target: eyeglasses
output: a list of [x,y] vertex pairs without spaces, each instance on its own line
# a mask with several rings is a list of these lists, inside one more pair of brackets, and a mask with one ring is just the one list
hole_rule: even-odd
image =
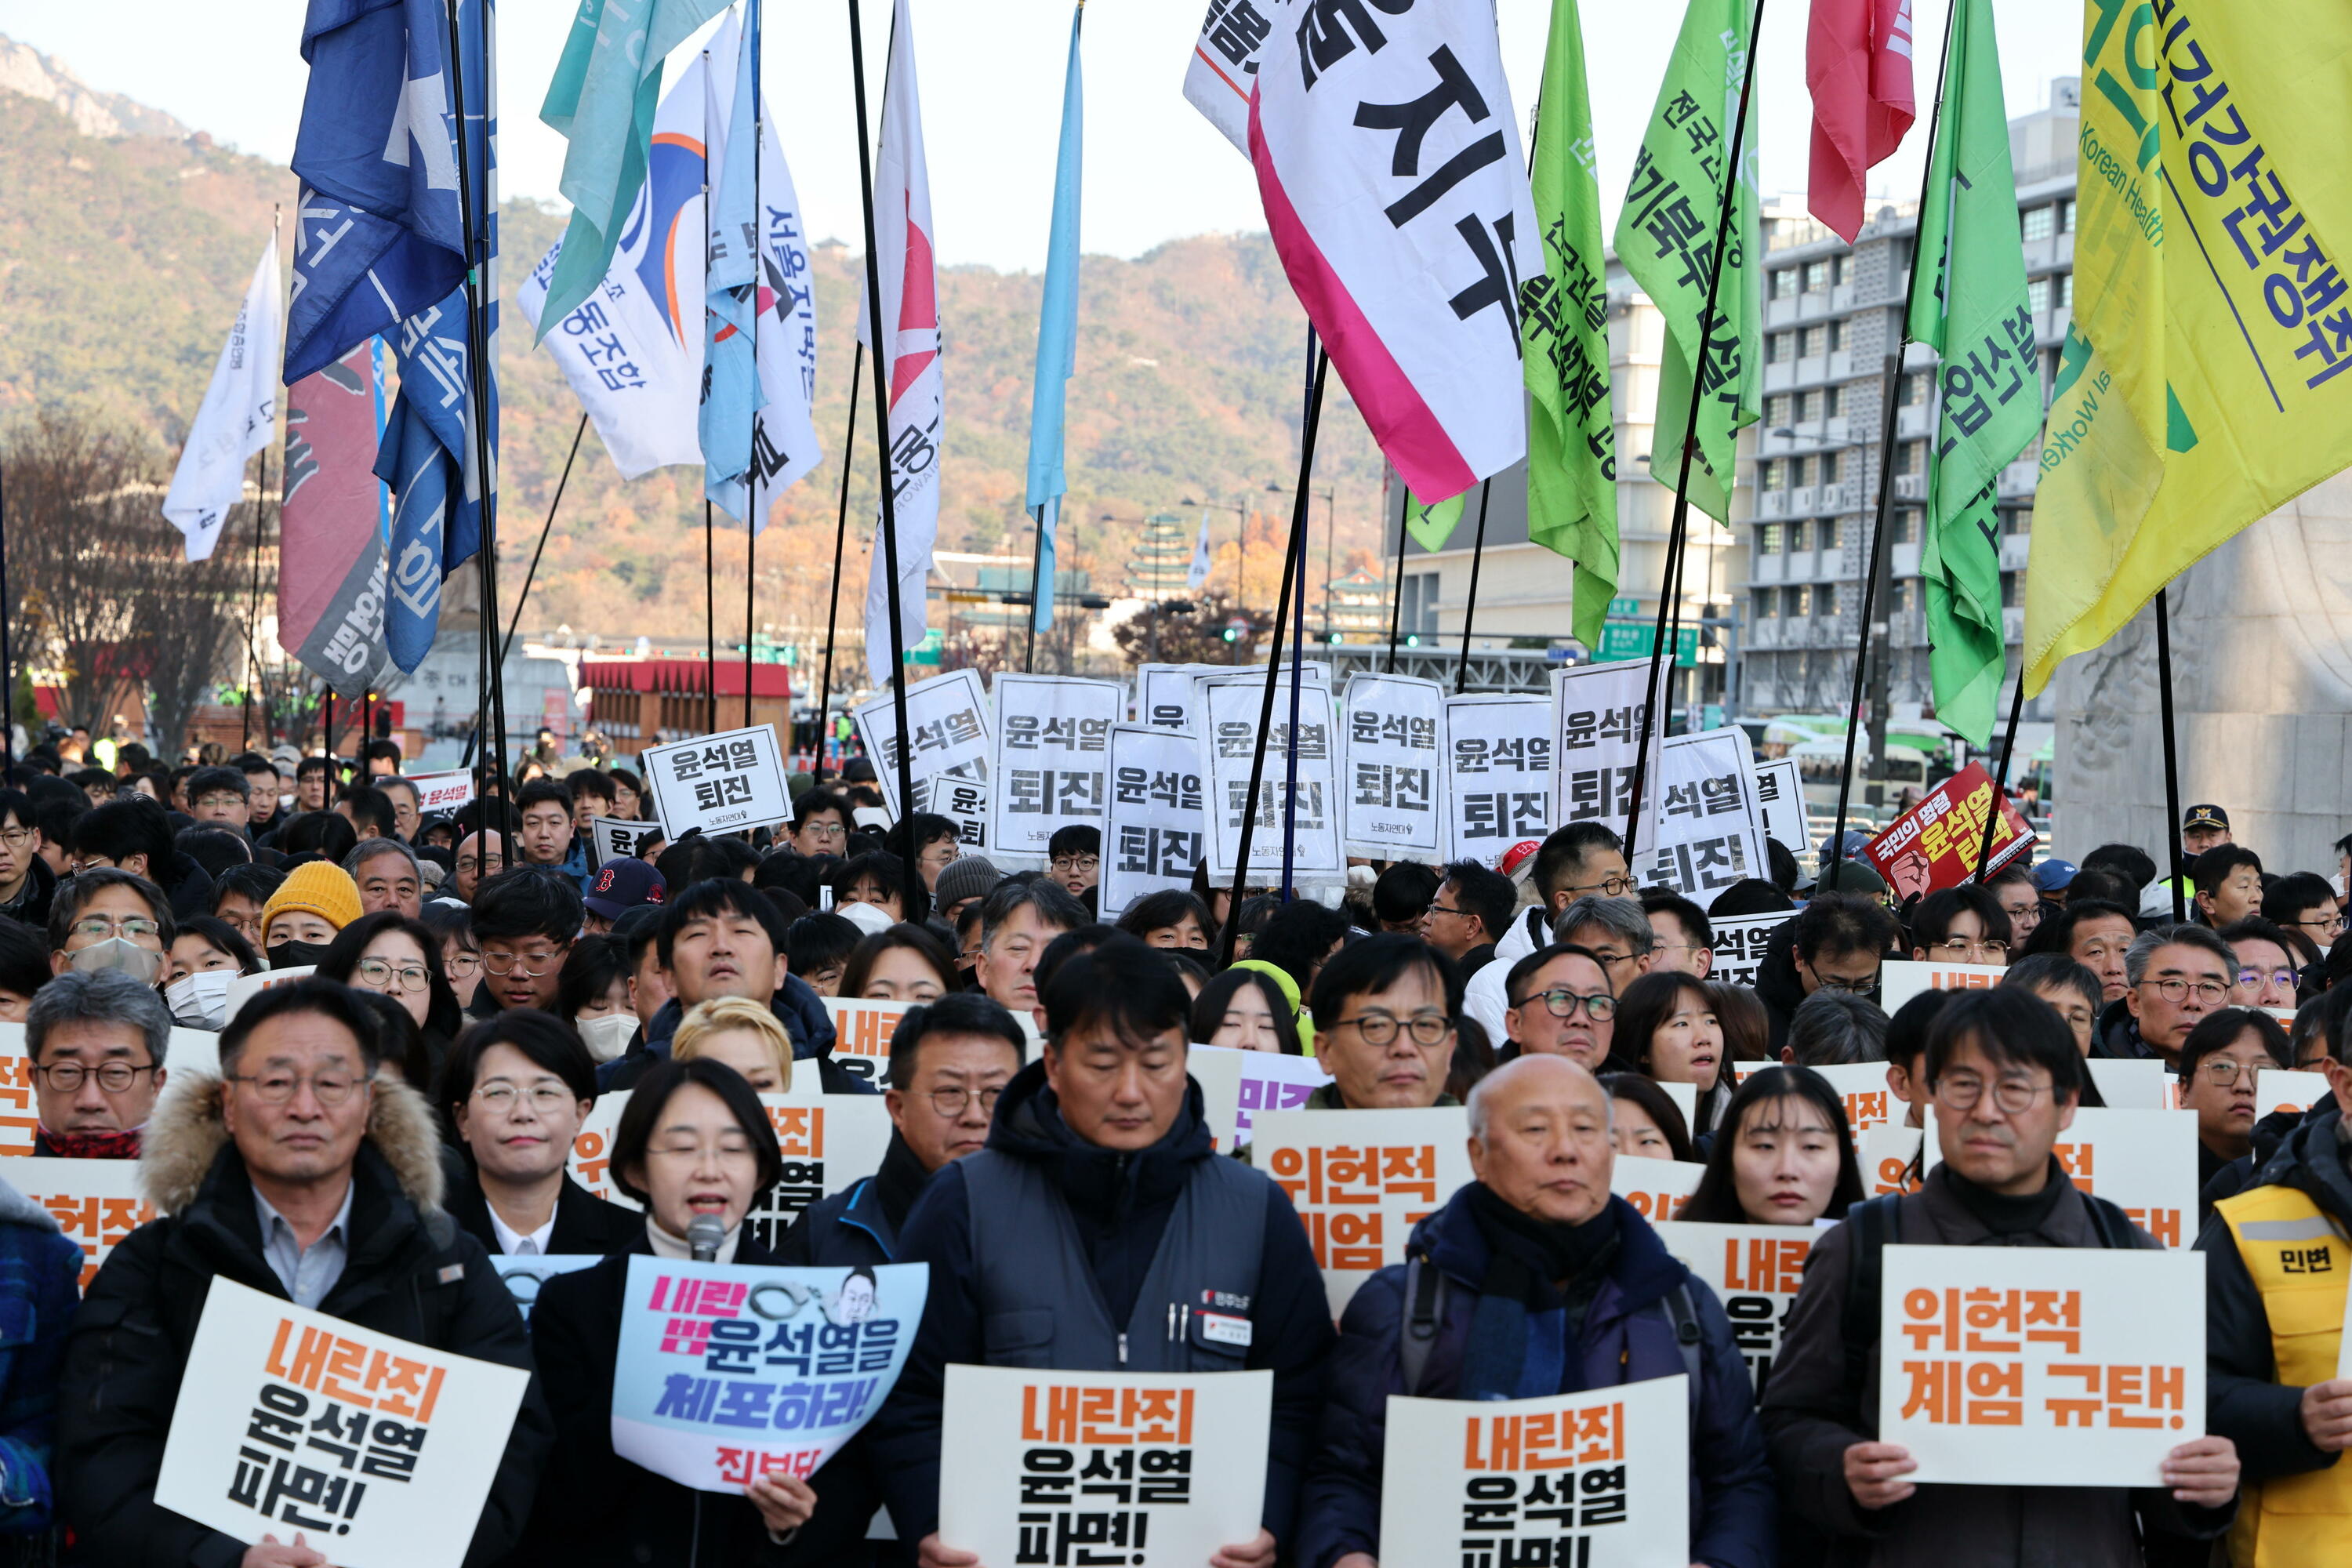
[[457,870],[461,873],[475,873],[478,871],[495,872],[503,868],[503,858],[499,856],[492,856],[486,860],[475,856],[460,856],[456,862]]
[[1977,955],[2005,956],[2009,950],[2009,943],[1996,939],[1981,938],[1951,937],[1933,945],[1932,951],[1957,958],[1963,954]]
[[482,965],[481,955],[478,952],[461,951],[445,955],[445,971],[453,977],[461,978],[469,977],[478,973]]
[[2268,982],[2278,986],[2292,989],[2295,988],[2299,978],[2298,972],[2291,968],[2283,968],[2266,971],[2251,968],[2242,968],[2238,973],[2238,985],[2245,987],[2257,987]]
[[49,1088],[58,1092],[71,1094],[79,1091],[86,1077],[94,1076],[101,1089],[110,1092],[120,1092],[132,1087],[140,1074],[155,1070],[154,1065],[135,1066],[121,1061],[108,1061],[93,1068],[76,1062],[64,1062],[32,1069],[43,1075]]
[[961,1088],[943,1088],[931,1090],[928,1097],[934,1110],[943,1118],[956,1118],[961,1115],[968,1102],[976,1100],[983,1115],[991,1117],[1002,1093],[1002,1087],[989,1087],[975,1091]]
[[796,836],[804,835],[822,840],[840,839],[845,837],[845,828],[837,823],[818,822],[813,820],[793,830]]
[[1637,882],[1629,875],[1613,875],[1597,883],[1568,886],[1566,890],[1572,894],[1583,894],[1597,891],[1609,898],[1627,897],[1636,889]]
[[2178,977],[2143,980],[2139,984],[2154,988],[2167,1002],[2179,1003],[2193,991],[2199,999],[2210,1005],[2218,1005],[2226,997],[2229,989],[2227,985],[2212,981],[2190,981]]
[[291,1101],[300,1085],[307,1082],[320,1105],[332,1108],[345,1103],[366,1080],[347,1073],[331,1070],[304,1078],[278,1070],[257,1075],[227,1074],[231,1081],[250,1086],[253,1096],[264,1104],[279,1105]]
[[1589,1016],[1595,1023],[1606,1022],[1612,1018],[1617,1009],[1617,999],[1605,993],[1580,994],[1562,987],[1546,990],[1530,1000],[1539,999],[1552,1016],[1564,1019],[1572,1016],[1580,1003]]
[[[556,1112],[568,1103],[577,1103],[569,1088],[553,1084],[540,1084],[532,1087],[526,1097],[534,1114],[544,1116]],[[489,1110],[503,1115],[512,1110],[519,1098],[524,1098],[514,1085],[503,1082],[495,1082],[476,1088],[472,1098]]]
[[[1937,1103],[1958,1112],[1975,1108],[1983,1097],[1985,1085],[1981,1079],[1965,1074],[1940,1079],[1930,1089]],[[2035,1085],[2018,1079],[2001,1079],[1992,1086],[1992,1101],[2004,1114],[2018,1115],[2026,1112],[2044,1095],[2053,1091],[2051,1084]]]
[[1467,912],[1458,908],[1441,905],[1433,901],[1427,908],[1426,913],[1433,915],[1462,916]]
[[425,990],[429,983],[429,973],[424,965],[415,963],[397,964],[380,959],[362,959],[354,965],[354,973],[367,987],[386,992],[413,992]]
[[1832,975],[1817,973],[1817,990],[1824,992],[1860,995],[1865,995],[1877,987],[1879,977],[1875,973],[1866,978],[1853,979]]
[[221,792],[209,794],[197,799],[194,803],[199,808],[226,809],[247,805],[247,798],[231,793]]
[[1377,1012],[1335,1022],[1333,1028],[1355,1027],[1366,1044],[1375,1047],[1385,1047],[1394,1042],[1401,1029],[1407,1033],[1415,1044],[1426,1047],[1441,1043],[1454,1029],[1454,1020],[1442,1013],[1419,1013],[1405,1020],[1401,1020],[1389,1014]]
[[2253,1082],[2260,1069],[2259,1065],[2244,1065],[2224,1058],[2210,1058],[2200,1065],[2200,1070],[2209,1080],[2221,1087],[2229,1087],[2235,1084],[2242,1072],[2250,1085]]
[[482,967],[493,975],[504,976],[519,972],[528,977],[541,977],[560,966],[564,953],[560,951],[522,954],[485,952],[481,959]]
[[1098,869],[1100,862],[1097,856],[1055,858],[1050,861],[1050,868],[1057,872],[1069,873],[1092,873]]
[[[2341,933],[2347,926],[2347,917],[2340,913],[2331,915],[2302,919],[2288,923],[2298,927],[2321,932],[2332,937]],[[8,835],[0,831],[0,842],[8,842]]]
[[29,827],[15,827],[11,828],[0,828],[0,845],[13,850],[23,848],[36,837],[37,829]]
[[114,917],[94,915],[77,918],[71,929],[73,934],[100,942],[117,935],[132,940],[160,937],[160,925],[154,920],[142,917]]

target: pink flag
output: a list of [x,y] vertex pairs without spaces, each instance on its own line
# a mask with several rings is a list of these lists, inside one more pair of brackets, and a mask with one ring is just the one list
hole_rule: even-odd
[[1807,80],[1814,104],[1809,204],[1811,215],[1852,244],[1862,226],[1866,172],[1894,153],[1915,120],[1911,0],[1813,0],[1807,48]]

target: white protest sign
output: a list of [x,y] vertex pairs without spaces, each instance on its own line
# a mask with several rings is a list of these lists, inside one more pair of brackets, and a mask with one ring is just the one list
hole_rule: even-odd
[[613,1138],[620,1115],[629,1098],[628,1090],[601,1092],[583,1119],[567,1158],[568,1173],[594,1196],[632,1208],[642,1206],[619,1190],[613,1178],[610,1158]]
[[1754,988],[1770,935],[1794,916],[1786,910],[1743,916],[1709,916],[1714,944],[1712,964],[1708,978],[1713,982]]
[[1750,1373],[1752,1386],[1760,1397],[1784,1333],[1787,1314],[1798,1292],[1816,1232],[1810,1226],[1732,1224],[1669,1221],[1654,1225],[1664,1246],[1719,1297]]
[[[1559,668],[1553,671],[1554,812],[1557,826],[1585,821],[1600,822],[1624,837],[1643,719],[1648,659],[1634,659]],[[1649,759],[1643,788],[1645,822],[1654,820],[1665,716],[1662,706],[1651,726]],[[1637,855],[1654,839],[1646,828],[1636,839]]]
[[[1169,1564],[1204,1564],[1222,1550],[1255,1541],[1263,1510],[1273,1378],[1268,1371],[1183,1374],[1123,1374],[949,1364],[943,1381],[938,1533],[942,1545],[989,1564],[1142,1561]],[[1204,1336],[1233,1318],[1195,1306],[1191,1333]]]
[[1764,834],[1801,858],[1810,848],[1810,835],[1801,767],[1794,757],[1750,763]]
[[1188,1049],[1188,1072],[1202,1091],[1205,1121],[1222,1150],[1251,1143],[1256,1114],[1263,1111],[1303,1109],[1313,1092],[1332,1080],[1317,1058],[1269,1051],[1195,1045]]
[[593,847],[600,866],[605,861],[636,857],[646,845],[667,837],[659,822],[637,822],[597,816],[590,821]]
[[773,725],[758,725],[646,749],[642,754],[647,799],[653,803],[655,816],[677,836],[698,827],[708,834],[721,834],[790,820],[793,809]]
[[2332,1093],[2325,1072],[2263,1068],[2256,1074],[2256,1096],[2257,1116],[2282,1111],[2302,1112],[2327,1100]]
[[1880,966],[1880,1006],[1890,1016],[1913,997],[1929,989],[1989,989],[1999,985],[2006,973],[2005,966],[1886,959]]
[[1919,1184],[1916,1169],[1921,1155],[1924,1129],[1889,1122],[1873,1130],[1864,1139],[1860,1168],[1866,1194],[1874,1196],[1916,1190]]
[[173,1406],[154,1494],[157,1504],[249,1544],[301,1530],[345,1568],[456,1568],[464,1561],[530,1377],[529,1372],[410,1343],[215,1277]]
[[1345,811],[1345,846],[1348,855],[1387,860],[1436,861],[1441,848],[1437,804],[1442,766],[1444,690],[1434,680],[1360,672],[1349,679],[1343,696],[1346,728],[1342,798]]
[[266,970],[251,974],[241,974],[230,982],[226,997],[224,1016],[232,1023],[246,1004],[263,991],[310,978],[315,972],[314,964],[287,968]]
[[1769,875],[1746,731],[1734,728],[1678,736],[1664,742],[1655,803],[1656,833],[1637,846],[1639,879],[1644,885],[1669,888],[1705,906],[1737,880]]
[[1682,1116],[1685,1130],[1695,1137],[1696,1133],[1696,1105],[1697,1089],[1695,1083],[1655,1080],[1656,1085],[1673,1102]]
[[[1266,665],[1165,664],[1152,663],[1138,667],[1136,722],[1194,734],[1199,731],[1196,684],[1202,677],[1254,677],[1263,689]],[[1329,666],[1321,660],[1301,660],[1307,684],[1329,687]]]
[[[22,1023],[0,1022],[0,1157],[32,1156],[39,1122],[36,1084]],[[167,1071],[218,1072],[217,1036],[215,1032],[174,1026],[171,1031],[164,1062]],[[310,974],[310,968],[276,972],[279,975]],[[232,996],[239,982],[231,981]]]
[[508,1290],[527,1323],[541,1288],[551,1277],[592,1267],[604,1259],[600,1254],[537,1254],[524,1255],[491,1254],[489,1263]]
[[1539,697],[1480,695],[1448,697],[1444,706],[1446,758],[1442,795],[1444,805],[1445,859],[1472,858],[1492,867],[1513,844],[1546,837],[1553,826],[1553,742],[1550,701]]
[[2192,1251],[1889,1245],[1884,1253],[1878,1440],[1906,1447],[1919,1468],[1905,1479],[1916,1483],[2123,1488],[2157,1487],[2164,1454],[2203,1433],[2206,1405],[2205,1258]]
[[1105,827],[1109,734],[1124,706],[1123,692],[1115,682],[1072,678],[1000,673],[994,678],[995,751],[991,774],[991,852],[1002,869],[1043,868],[1053,833],[1066,826]]
[[470,771],[455,770],[406,776],[406,781],[416,789],[419,796],[418,810],[423,815],[449,814],[474,799],[474,775]]
[[890,1042],[899,1020],[914,1003],[826,997],[823,999],[836,1033],[832,1056],[838,1065],[879,1092],[887,1068]]
[[[1228,881],[1234,877],[1254,757],[1264,752],[1251,847],[1251,871],[1280,873],[1292,812],[1286,809],[1293,689],[1286,678],[1276,689],[1274,721],[1262,731],[1259,722],[1264,680],[1245,676],[1204,678],[1198,686],[1205,714],[1201,746],[1209,789],[1213,878]],[[1310,682],[1298,688],[1294,867],[1298,873],[1327,878],[1342,872],[1331,695]]]
[[155,1208],[142,1193],[140,1161],[32,1156],[10,1162],[5,1169],[5,1183],[52,1215],[67,1238],[79,1245],[85,1260],[79,1279],[85,1290],[115,1247],[134,1229],[155,1217]]
[[1357,1289],[1379,1268],[1402,1261],[1411,1230],[1474,1178],[1468,1161],[1466,1111],[1459,1107],[1412,1110],[1258,1110],[1254,1119],[1255,1163],[1287,1192],[1306,1227],[1336,1319]]
[[1104,837],[1097,907],[1106,919],[1115,919],[1138,899],[1158,891],[1190,889],[1193,871],[1206,854],[1200,743],[1191,731],[1146,724],[1118,724],[1111,732],[1108,817]]
[[[2132,1221],[2168,1248],[2181,1248],[2195,1239],[2197,1222],[2197,1118],[2176,1110],[2078,1109],[2070,1126],[2059,1133],[2053,1153],[2075,1187],[2120,1206]],[[1937,1107],[1931,1104],[1927,1110],[1922,1173],[1942,1163],[1937,1131]]]
[[[1892,1093],[1887,1078],[1887,1064],[1882,1060],[1814,1066],[1810,1069],[1822,1078],[1841,1098],[1847,1118],[1850,1139],[1859,1154],[1871,1132],[1891,1121],[1903,1121],[1909,1107]],[[1744,1061],[1734,1064],[1735,1082],[1743,1082],[1759,1070],[1780,1064],[1768,1061]]]
[[[915,811],[941,815],[957,823],[959,842],[967,852],[984,853],[989,847],[989,770],[992,743],[989,705],[977,671],[963,668],[908,684],[904,690],[908,721],[914,739],[909,763]],[[898,795],[898,745],[894,695],[888,689],[852,711],[861,743],[873,761],[886,800],[896,817],[908,814]]]
[[884,1264],[874,1269],[697,1263],[641,1255],[630,1258],[612,1395],[611,1436],[615,1455],[690,1489],[739,1496],[759,1476],[784,1472],[805,1479],[856,1435],[893,1388],[919,1324],[929,1283],[926,1266]]
[[[877,1171],[891,1131],[886,1106],[878,1095],[798,1093],[760,1095],[776,1133],[784,1170],[779,1182],[759,1194],[745,1220],[754,1235],[771,1246],[816,1199],[841,1192]],[[615,1184],[610,1161],[613,1133],[631,1095],[629,1090],[600,1094],[575,1135],[567,1163],[571,1176],[594,1195],[632,1210],[642,1206]]]
[[1460,1563],[1470,1568],[1495,1563],[1573,1564],[1578,1568],[1689,1568],[1689,1379],[1679,1373],[1584,1393],[1527,1400],[1470,1401],[1391,1396],[1387,1402],[1380,1546],[1381,1563],[1421,1568]]
[[2106,1110],[2163,1110],[2172,1106],[2176,1086],[2171,1071],[2161,1058],[2090,1058],[2084,1062]]
[[1637,1156],[1618,1156],[1612,1164],[1611,1193],[1626,1200],[1643,1217],[1654,1222],[1670,1219],[1683,1210],[1706,1171],[1705,1163]]

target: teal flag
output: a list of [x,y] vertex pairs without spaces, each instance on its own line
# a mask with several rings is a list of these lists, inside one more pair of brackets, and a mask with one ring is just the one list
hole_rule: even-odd
[[1656,403],[1652,472],[1663,484],[1680,475],[1696,369],[1706,344],[1689,501],[1717,521],[1728,523],[1735,471],[1736,431],[1759,418],[1761,246],[1756,187],[1756,101],[1750,98],[1732,221],[1725,244],[1714,316],[1703,323],[1709,290],[1736,113],[1752,33],[1748,0],[1691,0],[1637,158],[1615,235],[1614,247],[1634,281],[1662,312],[1667,328]]
[[1033,629],[1048,630],[1053,622],[1055,547],[1060,501],[1067,488],[1065,466],[1065,424],[1067,382],[1074,374],[1077,318],[1084,116],[1080,47],[1083,5],[1074,13],[1066,74],[1066,88],[1033,387],[1033,403],[1027,465],[1027,506],[1038,515],[1040,534],[1033,597]]
[[1547,272],[1520,289],[1524,378],[1536,406],[1529,423],[1528,469],[1529,538],[1575,563],[1571,630],[1589,647],[1598,647],[1608,603],[1616,593],[1620,561],[1605,277],[1593,136],[1577,0],[1553,0],[1531,171],[1533,202],[1544,247]]
[[610,266],[619,232],[645,182],[664,58],[725,6],[725,0],[581,0],[541,111],[541,120],[570,142],[559,187],[573,207],[540,319],[541,334],[588,299]]
[[1995,499],[1999,474],[2039,435],[2042,411],[1999,58],[1990,0],[1958,0],[1948,43],[1944,111],[1930,155],[1928,198],[1920,221],[1908,321],[1910,336],[1939,355],[1937,438],[1920,561],[1937,717],[1979,749],[1989,744],[2006,662]]

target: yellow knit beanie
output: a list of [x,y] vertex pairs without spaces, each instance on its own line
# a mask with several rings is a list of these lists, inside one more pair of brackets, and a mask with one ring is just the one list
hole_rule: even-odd
[[296,868],[266,902],[261,924],[266,940],[270,920],[278,913],[291,910],[311,912],[333,924],[338,931],[360,919],[363,913],[359,891],[353,879],[334,863],[315,860]]

